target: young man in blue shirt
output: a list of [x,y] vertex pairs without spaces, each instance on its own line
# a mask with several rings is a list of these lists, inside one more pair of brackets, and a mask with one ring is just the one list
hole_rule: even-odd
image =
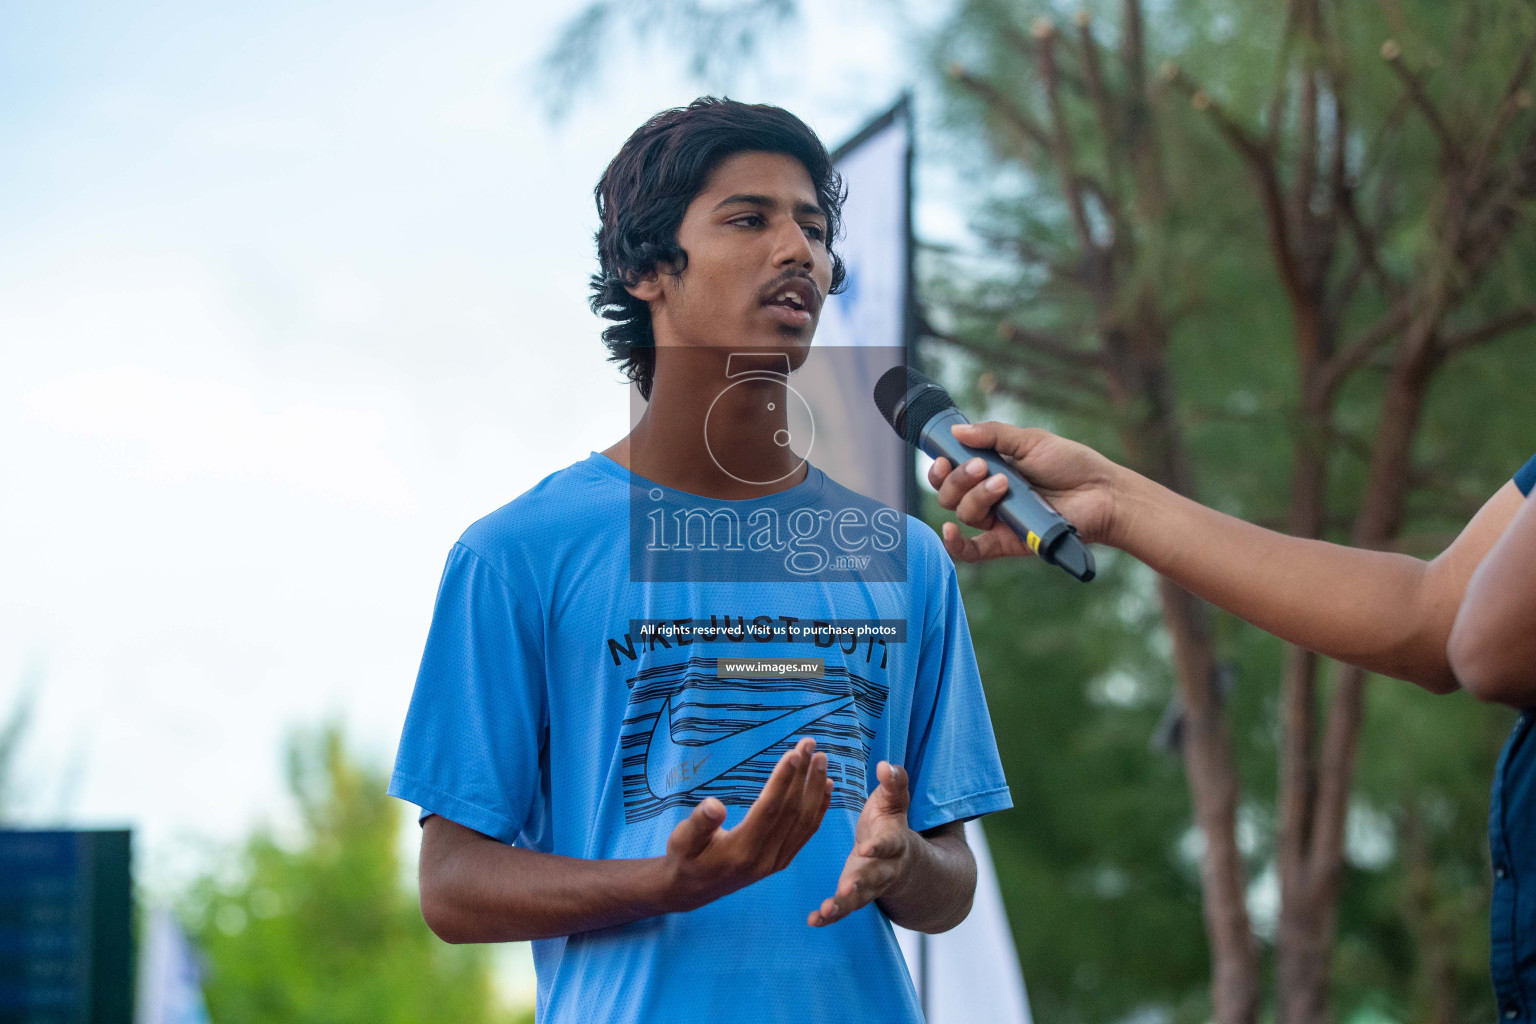
[[[600,272],[593,278],[593,308],[615,323],[604,332],[610,349],[649,404],[629,435],[472,525],[450,552],[389,792],[422,807],[421,905],[429,925],[448,942],[534,940],[540,1021],[920,1021],[920,1012],[889,922],[932,933],[955,926],[968,913],[976,876],[962,821],[1009,806],[951,563],[929,528],[837,485],[787,444],[787,374],[805,361],[822,302],[843,275],[833,251],[842,190],[824,147],[801,121],[777,108],[705,99],[655,117],[628,140],[598,186]],[[785,370],[732,379],[733,358],[777,364]],[[822,558],[831,539],[864,553],[837,569]],[[778,659],[754,675],[738,661]]]
[[[990,422],[955,428],[956,438],[975,448],[992,448],[1012,458],[1039,493],[1076,526],[1084,539],[1122,549],[1189,591],[1292,643],[1365,669],[1410,681],[1440,695],[1463,688],[1480,699],[1502,703],[1522,711],[1496,768],[1488,825],[1494,878],[1491,920],[1493,983],[1502,1021],[1536,1022],[1536,741],[1530,737],[1536,716],[1536,504],[1529,497],[1536,484],[1536,455],[1493,495],[1443,553],[1429,562],[1393,552],[1362,550],[1276,533],[1206,508],[1108,460],[1094,450],[1043,431]],[[980,458],[956,468],[941,458],[929,470],[941,504],[984,533],[967,539],[953,523],[944,524],[944,543],[953,558],[965,561],[1031,553],[989,510],[1007,489],[1004,475],[987,476]]]

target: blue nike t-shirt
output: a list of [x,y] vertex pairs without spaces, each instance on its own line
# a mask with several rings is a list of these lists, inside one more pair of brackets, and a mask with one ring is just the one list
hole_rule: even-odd
[[953,566],[931,528],[843,488],[812,466],[800,485],[759,499],[712,500],[654,485],[596,452],[472,525],[449,553],[389,793],[505,843],[586,860],[663,856],[670,832],[708,795],[727,804],[727,828],[739,824],[781,755],[802,736],[815,736],[836,790],[821,827],[785,870],[696,910],[534,943],[539,1020],[548,1024],[717,1021],[920,1022],[921,1010],[889,921],[874,903],[827,928],[810,928],[806,916],[834,892],[880,759],[905,766],[911,781],[910,826],[917,831],[1011,807],[986,708]]

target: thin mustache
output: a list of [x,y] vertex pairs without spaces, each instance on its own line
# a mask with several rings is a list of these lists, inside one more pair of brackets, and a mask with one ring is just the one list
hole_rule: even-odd
[[816,300],[818,310],[824,301],[824,297],[813,278],[808,274],[800,272],[795,272],[782,275],[763,291],[764,298],[771,298],[775,293],[776,289],[791,280],[802,279],[809,285]]

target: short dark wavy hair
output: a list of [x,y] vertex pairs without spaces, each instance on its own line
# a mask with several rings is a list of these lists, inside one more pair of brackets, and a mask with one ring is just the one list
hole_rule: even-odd
[[614,324],[602,331],[610,362],[616,362],[648,401],[654,372],[655,342],[648,305],[625,290],[665,264],[678,274],[686,267],[687,255],[676,239],[686,209],[720,161],[739,152],[758,151],[784,154],[799,160],[808,172],[827,220],[827,247],[832,263],[831,294],[840,291],[847,271],[831,246],[838,236],[846,188],[822,142],[803,121],[780,107],[704,96],[683,107],[657,113],[630,136],[594,190],[600,225],[596,235],[599,271],[591,276],[591,309]]

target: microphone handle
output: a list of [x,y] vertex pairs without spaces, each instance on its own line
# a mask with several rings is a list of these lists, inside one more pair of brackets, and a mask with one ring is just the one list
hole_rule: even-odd
[[1008,492],[993,506],[994,513],[1039,557],[1085,582],[1095,577],[1093,554],[1081,542],[1074,527],[1034,492],[1013,467],[994,450],[970,448],[954,437],[950,427],[970,421],[956,408],[952,406],[933,415],[925,425],[918,446],[932,458],[944,457],[956,468],[974,457],[980,457],[987,464],[987,477],[1000,472],[1009,480]]

